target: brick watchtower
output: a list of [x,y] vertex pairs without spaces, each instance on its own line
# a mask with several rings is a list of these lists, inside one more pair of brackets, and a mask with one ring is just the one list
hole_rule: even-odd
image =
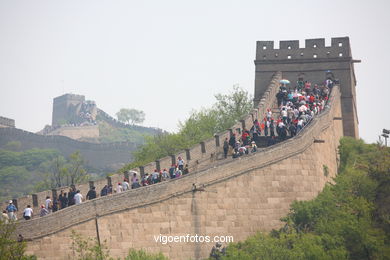
[[61,125],[67,123],[73,123],[75,117],[78,113],[78,110],[83,102],[85,101],[85,97],[83,95],[69,94],[64,94],[64,95],[57,97],[53,99],[52,126],[56,126]]
[[257,45],[255,65],[256,65],[255,86],[255,95],[254,102],[256,106],[269,83],[273,74],[277,71],[283,71],[283,77],[289,80],[294,85],[298,78],[300,77],[313,83],[323,83],[328,76],[339,80],[342,95],[341,100],[344,135],[359,138],[358,125],[358,120],[356,102],[356,80],[354,70],[354,63],[359,61],[353,60],[349,41],[349,37],[331,38],[331,46],[325,47],[325,39],[307,39],[305,42],[305,48],[299,48],[299,40],[287,41],[280,41],[280,49],[274,49],[274,41],[258,41]]

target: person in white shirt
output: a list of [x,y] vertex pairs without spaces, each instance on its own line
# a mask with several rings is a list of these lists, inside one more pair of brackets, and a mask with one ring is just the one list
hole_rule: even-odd
[[123,187],[120,182],[119,182],[117,186],[116,192],[119,193],[121,193],[123,191]]
[[81,193],[80,194],[80,190],[77,190],[76,194],[74,196],[75,204],[78,205],[82,203],[83,197]]
[[50,196],[47,196],[46,199],[45,204],[45,208],[50,212],[51,212],[52,206],[52,199],[51,201]]
[[287,120],[288,114],[286,108],[284,107],[281,111],[282,119],[285,124],[287,124]]
[[266,114],[267,120],[271,120],[270,119],[272,116],[272,111],[269,109],[267,109],[267,116]]
[[166,169],[164,169],[162,173],[162,180],[164,181],[169,179],[169,175]]
[[297,126],[297,132],[299,132],[303,127],[304,121],[301,117],[298,121]]
[[247,150],[245,146],[240,146],[242,147],[239,147],[238,151],[240,156],[245,154]]
[[184,168],[184,161],[180,155],[178,158],[178,167],[182,172]]
[[127,183],[127,179],[124,179],[123,184],[122,182],[122,187],[123,191],[129,190],[130,188],[130,186],[128,182]]
[[27,220],[31,219],[33,215],[33,210],[30,205],[26,205],[28,206],[24,209],[23,216],[25,220]]

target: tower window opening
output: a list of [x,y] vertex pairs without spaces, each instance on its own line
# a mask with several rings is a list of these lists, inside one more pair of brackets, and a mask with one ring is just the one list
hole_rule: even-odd
[[343,43],[339,42],[338,45],[340,47],[344,46],[343,45]]
[[287,59],[291,59],[291,55],[289,55],[288,54]]
[[313,54],[313,58],[317,58],[317,54]]
[[290,50],[291,48],[291,46],[289,46],[286,48]]
[[263,50],[266,50],[268,48],[265,46],[263,46]]
[[342,57],[343,55],[343,53],[339,53],[339,57]]
[[317,45],[315,44],[314,43],[313,48],[317,48]]

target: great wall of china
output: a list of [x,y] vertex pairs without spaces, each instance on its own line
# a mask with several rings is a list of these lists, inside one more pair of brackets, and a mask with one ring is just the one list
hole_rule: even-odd
[[[83,235],[106,242],[112,256],[125,256],[130,248],[145,249],[150,252],[161,252],[173,259],[199,259],[207,257],[214,243],[182,243],[165,245],[155,242],[154,236],[163,235],[228,235],[233,236],[235,241],[242,240],[258,231],[267,231],[281,226],[280,218],[287,214],[291,203],[296,200],[309,200],[315,197],[336,174],[338,165],[337,151],[339,140],[343,135],[358,137],[353,61],[350,54],[349,38],[333,38],[331,47],[322,46],[323,39],[306,40],[306,48],[299,48],[295,41],[280,42],[280,50],[274,50],[268,42],[258,42],[256,60],[255,108],[248,116],[226,131],[191,148],[174,155],[155,161],[134,170],[143,173],[169,167],[178,155],[184,157],[190,166],[190,174],[181,178],[100,198],[56,212],[44,217],[20,222],[17,232],[29,239],[27,252],[37,255],[41,259],[68,259],[72,257],[70,233],[73,229]],[[219,160],[223,140],[235,132],[252,125],[254,119],[263,117],[267,108],[273,107],[280,79],[285,78],[292,80],[303,74],[315,83],[322,80],[327,70],[331,70],[340,81],[339,85],[333,88],[326,109],[296,136],[285,141],[260,150],[255,153],[236,159]],[[18,205],[33,204],[36,210],[40,202],[57,190],[44,192],[18,199]],[[99,190],[108,182],[114,183],[123,179],[123,174],[116,174],[104,180],[78,186],[82,193],[86,194],[91,184]],[[279,54],[281,50],[287,54],[286,58],[280,58]],[[270,59],[262,55],[266,49]],[[337,47],[336,54],[330,54]],[[202,189],[194,189],[193,184]],[[292,50],[291,54],[286,50]]]

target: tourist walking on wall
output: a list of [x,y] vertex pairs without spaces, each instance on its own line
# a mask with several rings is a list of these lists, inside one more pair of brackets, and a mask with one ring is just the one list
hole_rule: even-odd
[[9,222],[9,218],[7,214],[7,211],[5,210],[3,210],[2,214],[0,216],[0,221],[6,224],[10,223]]
[[68,195],[68,206],[74,205],[75,204],[74,197],[76,193],[75,191],[75,187],[71,187],[69,190]]
[[182,172],[184,168],[184,161],[180,155],[178,158],[177,165],[178,163],[178,167]]
[[67,207],[68,205],[68,197],[66,191],[65,194],[62,190],[61,193],[59,196],[60,208],[62,209]]
[[183,175],[185,175],[189,173],[189,168],[188,164],[186,164],[183,171]]
[[127,179],[124,179],[124,180],[122,184],[123,191],[129,190],[130,188],[130,187],[129,183]]
[[158,183],[159,181],[159,173],[157,169],[156,168],[152,174],[152,184]]
[[23,216],[25,220],[27,220],[31,219],[33,215],[33,210],[30,205],[26,205],[28,206],[24,209]]
[[164,168],[163,172],[162,173],[162,181],[170,180],[169,179],[169,175],[167,169]]
[[57,198],[55,197],[53,197],[52,208],[52,212],[54,212],[58,211],[59,207],[59,203]]
[[100,193],[100,196],[104,196],[108,195],[108,185],[105,185],[102,189]]
[[233,150],[235,146],[236,142],[236,138],[235,134],[232,134],[230,137],[229,141],[229,145],[231,148]]
[[88,192],[86,196],[86,199],[89,200],[95,199],[97,197],[95,189],[95,187],[92,187]]
[[15,221],[17,220],[16,213],[17,209],[15,205],[14,206],[12,199],[11,201],[10,199],[9,204],[6,208],[7,213],[10,221]]
[[121,193],[123,191],[123,187],[120,182],[118,182],[117,189],[116,188],[116,193]]
[[45,205],[41,205],[40,217],[41,217],[45,216],[49,214],[49,212],[45,207]]
[[132,189],[138,188],[140,187],[139,180],[137,176],[137,173],[134,172],[132,177],[131,180],[132,183],[131,186]]
[[175,173],[176,165],[174,164],[173,163],[169,170],[169,175],[171,179],[175,178],[174,173]]
[[52,199],[51,201],[50,196],[47,196],[45,202],[45,208],[50,212],[51,212],[52,206]]
[[224,154],[224,158],[227,158],[228,151],[229,149],[229,145],[228,138],[225,138],[223,146]]
[[76,194],[74,196],[75,204],[78,205],[82,203],[83,197],[81,193],[80,194],[80,190],[77,190]]

